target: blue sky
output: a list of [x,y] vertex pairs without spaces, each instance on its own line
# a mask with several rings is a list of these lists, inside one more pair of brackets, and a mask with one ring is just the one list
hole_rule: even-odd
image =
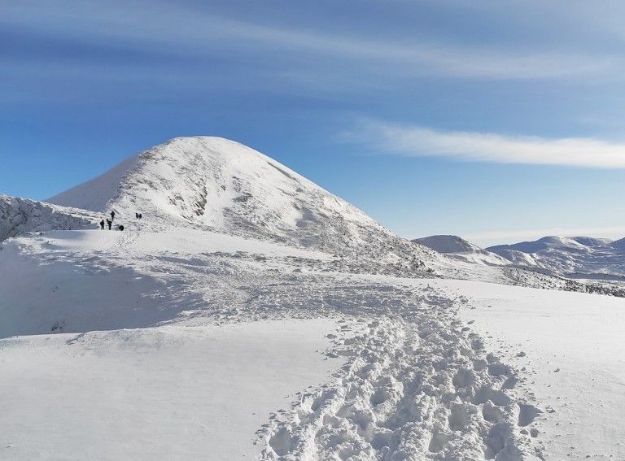
[[417,1],[182,1],[0,1],[0,193],[44,199],[106,170],[131,154],[177,135],[218,135],[238,140],[271,156],[355,204],[399,234],[412,238],[436,233],[460,234],[480,244],[515,241],[551,234],[625,237],[625,87],[622,76],[625,71],[625,3],[618,1],[595,2],[579,1]]

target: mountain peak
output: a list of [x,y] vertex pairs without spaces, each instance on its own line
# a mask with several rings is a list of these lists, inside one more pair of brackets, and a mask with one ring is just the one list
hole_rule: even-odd
[[136,213],[143,213],[143,226],[188,226],[248,237],[266,239],[309,248],[316,248],[335,253],[366,252],[392,258],[400,254],[418,256],[431,255],[428,250],[400,238],[374,221],[363,212],[282,164],[259,152],[235,141],[222,137],[178,137],[151,148],[123,162],[106,173],[94,179],[49,199],[52,203],[103,212],[115,210],[120,221],[132,222]]

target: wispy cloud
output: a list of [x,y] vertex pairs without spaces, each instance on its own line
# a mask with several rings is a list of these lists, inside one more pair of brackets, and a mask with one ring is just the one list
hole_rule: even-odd
[[288,68],[299,65],[303,54],[309,58],[325,60],[326,69],[331,70],[334,63],[342,63],[346,60],[358,66],[352,76],[358,81],[363,69],[386,78],[409,78],[426,75],[479,79],[551,79],[593,75],[606,76],[622,65],[622,60],[616,56],[552,51],[521,51],[503,47],[484,47],[426,41],[414,37],[401,41],[382,38],[372,40],[370,36],[342,35],[317,29],[286,27],[215,15],[202,10],[190,10],[171,4],[150,2],[140,9],[142,2],[134,2],[134,8],[123,8],[124,14],[120,14],[120,7],[98,2],[63,8],[36,2],[6,6],[0,22],[58,36],[63,36],[88,42],[118,42],[127,47],[153,49],[155,45],[170,51],[175,50],[182,54],[246,53],[252,56],[264,51],[273,59],[280,53],[282,62],[290,56]]
[[344,135],[348,140],[366,145],[380,153],[408,156],[443,157],[469,161],[546,165],[561,165],[583,167],[610,168],[625,168],[625,143],[604,141],[591,138],[559,138],[555,139],[531,136],[508,136],[491,133],[435,130],[430,128],[375,121],[366,121]]

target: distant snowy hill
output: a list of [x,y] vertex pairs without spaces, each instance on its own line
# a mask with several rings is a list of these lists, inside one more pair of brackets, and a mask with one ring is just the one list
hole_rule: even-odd
[[566,237],[548,236],[535,241],[523,242],[510,245],[500,245],[487,248],[487,250],[502,256],[515,264],[542,268],[567,277],[577,278],[613,280],[625,279],[625,238],[617,241],[587,237]]
[[451,253],[468,252],[479,251],[480,248],[465,240],[460,237],[452,235],[435,235],[426,237],[414,239],[413,241],[428,247],[440,253]]
[[130,158],[103,175],[51,198],[50,203],[102,212],[117,211],[120,221],[133,221],[135,212],[141,212],[152,226],[185,226],[247,237],[264,239],[341,254],[365,254],[391,263],[409,260],[411,265],[421,265],[424,260],[437,258],[428,249],[398,237],[350,204],[323,189],[282,164],[242,144],[219,137],[189,137],[173,139]]
[[434,235],[426,237],[414,239],[413,242],[423,245],[439,253],[445,254],[449,258],[470,263],[493,265],[505,265],[510,264],[510,261],[494,253],[484,250],[477,246],[458,236],[450,235]]

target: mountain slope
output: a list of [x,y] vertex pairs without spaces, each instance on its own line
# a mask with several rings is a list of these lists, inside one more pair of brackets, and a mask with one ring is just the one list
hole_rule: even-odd
[[252,149],[230,140],[214,137],[176,138],[147,150],[121,164],[98,178],[51,198],[50,202],[62,205],[69,205],[101,212],[115,209],[121,221],[133,221],[135,212],[141,212],[152,226],[187,226],[248,237],[266,239],[342,254],[353,253],[381,256],[388,261],[403,261],[414,257],[420,261],[435,258],[433,253],[421,246],[400,238],[374,221],[363,212],[276,161]]

